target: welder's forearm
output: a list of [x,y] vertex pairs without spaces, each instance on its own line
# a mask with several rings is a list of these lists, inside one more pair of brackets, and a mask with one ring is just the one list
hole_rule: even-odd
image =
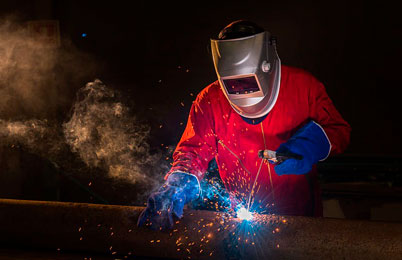
[[213,159],[214,153],[212,152],[204,152],[211,150],[210,146],[204,144],[200,146],[194,143],[196,140],[188,139],[189,141],[179,143],[173,155],[173,161],[172,166],[167,175],[176,171],[186,172],[195,175],[200,181],[204,176],[207,171],[209,162]]
[[325,126],[323,128],[329,139],[331,144],[331,148],[330,155],[340,154],[344,152],[349,144],[350,140],[350,136],[351,128],[345,121],[345,124],[344,124]]
[[319,82],[314,79],[311,88],[311,93],[310,97],[312,101],[310,105],[310,118],[316,122],[322,127],[326,134],[331,144],[331,148],[330,155],[342,153],[345,150],[349,143],[351,128],[349,124],[344,120],[342,116],[336,108],[326,92],[326,91],[322,83]]
[[185,172],[194,175],[199,180],[201,180],[204,176],[204,175],[207,170],[207,166],[204,165],[197,160],[196,159],[182,158],[175,158],[171,168],[167,174],[166,175],[165,179],[167,179],[169,175],[175,172]]

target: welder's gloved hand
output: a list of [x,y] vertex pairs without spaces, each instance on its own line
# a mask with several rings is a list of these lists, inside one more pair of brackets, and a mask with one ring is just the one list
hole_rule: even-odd
[[301,160],[295,159],[288,159],[274,167],[276,172],[278,175],[291,174],[295,174],[299,175],[308,173],[312,168],[313,164],[325,159],[329,154],[331,147],[328,137],[320,125],[313,121],[310,121],[300,129],[285,143],[281,144],[276,152],[279,153],[288,153],[301,155],[303,157]]
[[196,176],[182,172],[175,172],[170,174],[164,185],[156,192],[152,193],[148,199],[147,206],[146,208],[139,217],[137,225],[140,226],[144,225],[145,223],[149,223],[151,229],[169,229],[173,227],[174,221],[173,217],[181,218],[183,214],[183,209],[184,205],[198,198],[201,191],[199,182]]

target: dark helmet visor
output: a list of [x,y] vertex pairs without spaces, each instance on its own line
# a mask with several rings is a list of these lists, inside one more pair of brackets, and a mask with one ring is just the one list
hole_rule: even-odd
[[223,82],[226,89],[229,94],[248,94],[256,92],[260,90],[259,86],[254,76],[248,76],[244,77],[228,79],[222,79]]

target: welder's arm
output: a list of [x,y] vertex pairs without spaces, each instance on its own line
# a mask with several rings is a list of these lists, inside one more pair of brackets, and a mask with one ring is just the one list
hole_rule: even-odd
[[165,183],[158,191],[151,194],[148,200],[146,209],[140,214],[137,225],[142,227],[146,222],[153,230],[162,229],[169,229],[173,227],[174,221],[174,217],[182,218],[184,205],[196,199],[200,196],[200,185],[198,180],[194,175],[182,172],[175,172],[170,174]]
[[214,114],[211,107],[212,101],[208,100],[208,96],[199,94],[194,102],[190,111],[186,127],[182,136],[173,154],[173,164],[167,176],[171,173],[177,171],[187,172],[193,174],[200,180],[201,180],[207,171],[209,162],[213,159],[217,152],[217,140],[214,128]]
[[342,117],[333,104],[326,92],[325,88],[322,83],[318,81],[315,77],[311,76],[308,80],[309,90],[308,94],[309,108],[309,117],[311,120],[294,134],[290,140],[279,147],[277,152],[284,153],[295,153],[303,156],[303,160],[290,159],[276,166],[275,170],[277,174],[305,174],[311,170],[312,165],[327,158],[331,154],[337,154],[343,152],[349,143],[351,127]]
[[155,193],[151,194],[146,208],[139,218],[138,225],[142,225],[148,222],[153,229],[163,228],[161,229],[171,228],[173,224],[173,216],[180,218],[182,215],[184,205],[198,198],[201,191],[199,182],[207,171],[208,164],[216,153],[216,140],[213,128],[213,115],[211,110],[210,101],[204,96],[199,95],[192,105],[189,116],[186,128],[176,149],[173,155],[173,164],[170,170],[165,177],[166,183]]
[[349,144],[351,128],[349,124],[343,119],[341,115],[335,107],[332,101],[326,92],[324,85],[315,78],[313,77],[309,80],[311,80],[311,85],[309,95],[309,105],[310,103],[309,111],[309,115],[310,119],[314,121],[321,126],[330,141],[331,145],[331,149],[330,154],[338,154],[343,152]]

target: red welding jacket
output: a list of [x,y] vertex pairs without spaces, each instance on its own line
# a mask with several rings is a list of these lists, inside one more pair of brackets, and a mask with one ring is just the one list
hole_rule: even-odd
[[[258,151],[266,149],[275,150],[283,143],[287,141],[298,129],[310,120],[317,122],[325,131],[331,143],[331,154],[341,153],[349,143],[350,133],[350,126],[341,116],[328,96],[322,83],[306,71],[282,65],[281,72],[281,84],[278,98],[276,103],[265,119],[259,124],[254,125],[247,123],[233,110],[221,89],[218,80],[201,91],[192,105],[186,128],[178,145],[173,155],[174,163],[168,174],[177,171],[181,171],[191,173],[202,179],[207,170],[209,162],[215,157],[219,170],[220,176],[226,188],[239,199],[248,200],[251,190],[253,190],[252,203],[252,208],[261,207],[265,212],[286,215],[297,215],[318,216],[322,215],[322,206],[315,166],[311,172],[305,175],[276,175],[273,165],[263,162],[258,156]],[[256,181],[254,180],[260,167],[260,172]]]

